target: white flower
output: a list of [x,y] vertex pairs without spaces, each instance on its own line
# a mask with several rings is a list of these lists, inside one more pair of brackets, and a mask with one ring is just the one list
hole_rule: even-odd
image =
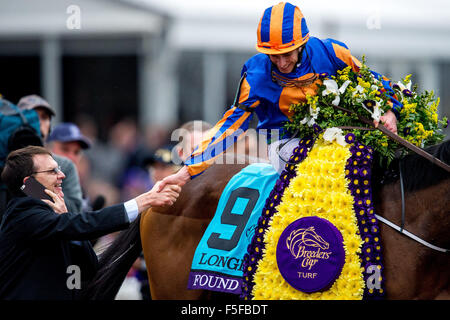
[[376,101],[376,105],[374,106],[373,111],[371,114],[372,118],[377,121],[380,121],[380,117],[383,112],[383,111],[380,107],[380,105],[378,101]]
[[334,106],[338,106],[340,101],[340,94],[343,94],[348,86],[351,82],[350,80],[345,81],[339,89],[337,82],[333,80],[328,79],[323,81],[323,83],[326,87],[325,91],[324,89],[321,95],[325,96],[330,94],[334,94],[335,96],[334,100],[331,102]]
[[335,80],[334,80],[326,79],[328,80],[324,80],[323,83],[326,87],[326,88],[327,89],[323,90],[322,95],[325,96],[331,93],[335,94],[339,94],[338,90],[338,86]]
[[313,108],[310,105],[310,115],[315,119],[317,119],[320,109],[319,107]]
[[345,136],[342,134],[338,134],[336,137],[336,142],[340,145],[345,147],[348,144],[345,141]]
[[299,122],[303,125],[306,124],[311,127],[312,126],[315,124],[315,119],[317,119],[320,109],[321,108],[317,107],[313,108],[314,107],[309,106],[309,110],[310,116],[307,116]]
[[307,125],[311,127],[312,126],[315,124],[315,118],[311,118],[307,123]]
[[333,127],[331,128],[327,128],[324,133],[323,135],[323,139],[326,141],[332,143],[335,139],[337,143],[343,146],[346,146],[347,144],[345,141],[345,136],[344,138],[343,131],[339,128]]
[[348,86],[351,82],[352,81],[349,80],[345,81],[339,89],[339,92],[342,94],[344,94],[345,91]]
[[338,106],[340,101],[340,97],[338,94],[332,102],[331,101],[332,105],[337,106]]
[[324,133],[323,135],[323,139],[326,141],[331,142],[335,139],[336,134],[343,131],[341,129],[334,127],[331,128],[327,128]]
[[[358,85],[355,87],[355,91],[353,91],[352,95],[352,99],[353,97],[357,103],[362,103],[366,98],[366,94],[364,92],[364,87]],[[356,99],[355,97],[359,92],[359,95]]]
[[353,92],[353,96],[354,96],[358,93],[362,94],[363,92],[364,94],[364,87],[360,86],[362,85],[358,85],[355,87],[355,91]]
[[327,89],[323,90],[322,95],[325,96],[330,94],[334,94],[335,95],[335,99],[332,102],[333,105],[338,106],[339,102],[340,102],[339,89],[337,84],[335,80],[334,80],[326,79],[328,80],[324,80],[323,83],[326,87],[326,88]]
[[405,90],[407,90],[411,91],[411,87],[412,83],[410,80],[406,85],[404,84],[400,81],[398,82],[397,83],[397,84],[402,92]]

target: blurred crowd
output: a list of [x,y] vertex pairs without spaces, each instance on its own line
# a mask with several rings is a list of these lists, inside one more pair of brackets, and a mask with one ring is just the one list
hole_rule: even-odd
[[[20,110],[35,110],[39,117],[41,134],[44,145],[53,155],[67,177],[62,186],[65,195],[64,199],[69,211],[86,211],[95,210],[129,200],[151,189],[156,182],[178,171],[212,126],[204,121],[190,121],[175,128],[152,126],[140,129],[134,119],[124,119],[116,123],[110,130],[106,141],[101,141],[98,137],[98,127],[93,118],[86,114],[80,114],[71,122],[64,122],[53,126],[52,119],[55,115],[55,110],[44,98],[36,95],[28,95],[16,103]],[[144,259],[142,254],[129,272],[116,299],[150,299],[149,289]],[[255,134],[245,137],[244,149],[235,145],[233,152],[262,157],[256,148],[262,148]],[[117,234],[113,233],[92,241],[96,253],[101,254],[114,239]],[[175,136],[180,140],[174,141],[170,140]],[[178,135],[171,134],[178,129]],[[64,185],[69,180],[70,186]]]

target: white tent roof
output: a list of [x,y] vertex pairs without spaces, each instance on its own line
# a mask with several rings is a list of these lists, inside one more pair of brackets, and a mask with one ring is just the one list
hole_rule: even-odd
[[[0,0],[0,37],[16,38],[55,35],[74,36],[96,34],[111,34],[156,33],[160,32],[162,27],[162,17],[147,10],[141,10],[120,1],[100,0],[32,0]],[[80,30],[67,28],[67,21],[73,15],[73,11],[67,9],[74,5],[80,9]]]
[[[84,36],[94,34],[138,34],[147,33],[160,34],[166,25],[164,19],[169,16],[167,40],[170,47],[177,49],[254,51],[257,23],[264,9],[278,2],[265,0],[102,0],[0,0],[0,37],[7,38],[33,37],[49,35]],[[447,0],[339,0],[291,0],[291,3],[298,5],[305,15],[311,34],[320,38],[331,37],[345,42],[355,54],[367,53],[372,56],[384,56],[413,58],[450,58],[450,6]],[[67,20],[71,14],[66,11],[72,5],[76,5],[80,8],[81,30],[72,30],[67,27]]]
[[[291,0],[290,2],[299,6],[306,18],[311,34],[320,38],[332,37],[345,42],[353,51],[360,50],[372,55],[395,55],[413,58],[424,56],[440,58],[450,56],[450,6],[446,0],[413,1],[409,0],[307,0],[301,1]],[[169,33],[169,40],[174,47],[227,50],[253,50],[256,36],[256,27],[263,10],[280,1],[254,0],[192,0],[188,1],[176,0],[123,0],[123,2],[164,13],[173,18],[173,25]]]

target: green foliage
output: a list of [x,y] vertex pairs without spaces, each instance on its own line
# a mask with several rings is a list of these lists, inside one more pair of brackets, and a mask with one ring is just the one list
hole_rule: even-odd
[[[324,78],[318,87],[317,94],[313,96],[307,95],[307,102],[290,106],[294,114],[290,121],[284,125],[291,132],[299,131],[299,136],[309,136],[317,133],[319,129],[347,126],[370,128],[358,119],[357,114],[373,120],[392,108],[392,103],[381,81],[374,76],[366,65],[363,56],[363,62],[358,74],[349,67],[337,72],[336,76]],[[438,119],[437,110],[439,103],[439,98],[435,98],[433,91],[429,92],[417,93],[416,86],[411,90],[410,74],[400,81],[393,85],[394,97],[403,104],[397,124],[398,135],[419,147],[424,147],[438,143],[443,140],[442,128],[447,126],[448,121],[445,117],[441,120]],[[344,133],[352,132],[360,143],[370,146],[383,158],[389,163],[394,157],[396,151],[404,148],[378,130],[353,130],[344,130]],[[356,114],[349,114],[336,109],[333,104],[355,112]]]

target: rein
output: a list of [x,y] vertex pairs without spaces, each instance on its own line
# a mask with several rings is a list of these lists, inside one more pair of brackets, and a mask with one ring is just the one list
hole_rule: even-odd
[[[450,166],[440,160],[422,149],[416,146],[389,130],[383,125],[379,124],[376,128],[382,132],[390,138],[396,142],[407,148],[421,156],[450,173]],[[338,106],[330,105],[333,107],[344,112],[351,114],[356,114],[360,121],[370,126],[375,127],[372,121],[352,111],[342,107]]]
[[373,215],[380,221],[384,223],[395,230],[408,237],[425,246],[436,251],[438,251],[444,253],[450,253],[450,249],[447,249],[435,246],[420,238],[410,232],[406,230],[401,228],[395,224],[388,220],[376,214]]

